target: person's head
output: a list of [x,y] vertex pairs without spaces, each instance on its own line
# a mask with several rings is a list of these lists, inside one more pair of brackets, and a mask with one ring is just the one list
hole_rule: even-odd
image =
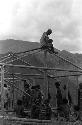
[[25,89],[29,88],[29,85],[25,79],[24,81],[24,85]]
[[82,83],[80,83],[79,86],[80,89],[82,89]]
[[74,105],[74,109],[75,111],[79,111],[79,106],[78,105]]
[[57,82],[55,84],[56,88],[59,88],[60,84],[61,83]]
[[34,90],[35,88],[35,86],[32,86],[31,89]]
[[25,89],[29,89],[29,84],[27,84],[29,83],[25,84],[24,88],[25,86]]
[[63,104],[67,104],[68,102],[68,100],[67,99],[63,99]]
[[39,90],[40,90],[40,85],[36,85],[36,87],[35,88]]
[[34,103],[37,105],[41,104],[40,103],[39,99],[35,99]]
[[65,86],[64,84],[63,89],[66,90],[66,85]]
[[49,105],[49,100],[47,99],[43,101],[45,102],[44,103],[45,105]]
[[7,88],[7,84],[4,84],[4,87]]
[[50,35],[52,32],[51,28],[50,30],[49,28],[46,33],[48,35]]
[[22,100],[17,100],[17,105],[22,105]]

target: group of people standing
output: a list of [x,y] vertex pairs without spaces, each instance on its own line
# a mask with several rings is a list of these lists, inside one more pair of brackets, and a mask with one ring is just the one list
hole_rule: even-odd
[[63,94],[60,88],[60,84],[61,83],[57,82],[55,84],[57,90],[56,97],[57,102],[56,100],[57,104],[58,115],[63,116],[64,114],[64,117],[68,119],[69,117],[69,109],[72,103],[72,99],[68,90],[68,94],[67,91],[66,85],[63,86]]
[[[50,104],[50,94],[47,99],[44,100],[43,97],[44,96],[42,92],[39,84],[34,86],[29,87],[31,86],[25,81],[24,82],[24,92],[25,92],[22,98],[22,100],[17,100],[17,105],[15,111],[17,116],[19,117],[23,117],[27,116],[34,119],[44,119],[48,120],[51,119],[51,108],[49,102]],[[30,116],[24,112],[25,108],[26,110],[30,110]]]
[[55,83],[55,84],[57,92],[56,95],[57,109],[58,116],[63,117],[67,120],[67,121],[71,119],[71,118],[77,120],[75,119],[79,119],[79,105],[78,104],[76,105],[73,104],[72,98],[70,93],[69,90],[68,91],[66,85],[63,86],[63,93],[60,87],[60,83],[58,82]]
[[[45,96],[42,92],[39,84],[34,86],[30,86],[27,82],[28,81],[24,80],[24,92],[22,98],[17,100],[17,102],[16,106],[14,110],[15,111],[17,116],[20,117],[27,117],[27,116],[33,119],[41,119],[50,120],[52,116],[53,112],[50,105],[51,101],[51,96],[49,92],[48,94],[48,98],[46,99],[44,99],[44,95]],[[69,91],[67,91],[67,88],[65,84],[63,87],[63,91],[61,88],[60,82],[55,82],[56,92],[56,96],[57,112],[57,118],[58,116],[63,117],[68,120],[69,120],[69,115],[72,104],[73,104],[72,99],[72,98]],[[8,109],[8,104],[9,106],[8,99],[4,99],[7,100],[4,103],[4,108]],[[26,113],[25,114],[25,110],[29,110],[30,111],[30,115]],[[6,98],[8,98],[7,95],[8,97],[7,89],[5,89]],[[75,110],[79,109],[77,108],[79,107],[75,106]],[[6,85],[3,87],[7,88]]]
[[[51,119],[52,114],[51,105],[50,107],[51,96],[49,92],[48,94],[48,98],[44,100],[43,97],[44,96],[42,92],[41,91],[40,85],[37,85],[30,87],[28,83],[27,84],[25,80],[24,86],[25,84],[24,89],[25,87],[25,93],[22,98],[22,102],[21,104],[23,105],[23,109],[30,109],[31,113],[30,117],[36,119],[49,119],[47,120]],[[56,95],[57,109],[58,115],[65,117],[67,120],[69,117],[69,108],[70,108],[72,103],[72,99],[68,90],[68,99],[67,96],[67,89],[65,84],[63,87],[63,94],[60,87],[60,83],[58,82],[55,83],[56,89]],[[17,114],[19,112],[19,108],[17,106],[17,112],[18,110]],[[18,105],[20,104],[17,101]],[[20,114],[24,114],[23,112]]]

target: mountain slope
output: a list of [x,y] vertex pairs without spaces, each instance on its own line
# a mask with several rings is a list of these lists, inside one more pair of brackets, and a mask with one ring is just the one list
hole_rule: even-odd
[[[6,40],[0,40],[0,55],[5,54],[9,52],[15,52],[13,53],[21,52],[32,49],[40,47],[40,43],[35,42],[31,42],[19,40],[8,39]],[[59,52],[59,56],[60,55],[66,59],[67,59],[75,64],[80,65],[78,66],[82,66],[82,54],[73,54],[69,52],[64,50],[62,51],[55,49]],[[48,53],[47,56],[47,65],[49,65],[49,67],[59,67],[63,68],[61,67],[67,68],[71,68],[69,64],[63,61],[57,57],[55,57],[55,56]],[[29,60],[32,62],[33,65],[34,63],[35,62],[36,64],[37,65],[40,61],[43,66],[44,62],[44,59],[43,52],[39,52],[39,53],[33,55],[29,55],[27,56],[28,58],[25,57],[24,59],[27,60],[31,58],[33,59]],[[37,63],[36,63],[37,61],[32,61],[35,60],[32,58],[36,58],[38,61],[39,62]]]
[[8,39],[6,40],[0,40],[0,54],[7,53],[8,52],[12,52],[10,51],[14,52],[18,52],[23,51],[30,49],[33,49],[39,47],[40,45],[40,44],[36,42],[31,42],[18,40]]

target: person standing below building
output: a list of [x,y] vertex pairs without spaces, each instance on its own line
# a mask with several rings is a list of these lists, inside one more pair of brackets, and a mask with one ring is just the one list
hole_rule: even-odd
[[69,116],[70,110],[69,106],[68,101],[65,97],[63,100],[62,109],[62,111],[63,115],[67,122],[69,120]]
[[63,99],[67,99],[70,106],[71,106],[72,102],[72,98],[68,89],[68,92],[65,84],[63,87],[62,97]]
[[42,95],[40,85],[36,85],[36,89],[35,87],[36,93],[36,100],[37,98],[40,104],[42,101]]
[[24,108],[22,100],[18,99],[17,102],[17,104],[14,110],[16,112],[16,116],[19,117],[25,117],[26,115],[24,112]]
[[62,97],[63,99],[67,99],[67,92],[66,85],[64,85],[63,88],[62,93]]
[[62,103],[62,95],[60,87],[60,83],[58,82],[55,83],[55,84],[57,91],[56,95],[57,103],[57,107],[60,107]]
[[4,107],[7,111],[8,109],[8,101],[9,93],[8,88],[6,84],[4,84]]
[[40,85],[34,85],[36,86],[32,86],[31,90],[32,88],[32,94],[31,95],[32,99],[31,103],[32,101],[31,112],[31,117],[34,118],[39,119],[40,111],[41,111],[42,99],[42,95]]
[[42,94],[41,90],[40,85],[36,85],[34,86],[31,87],[32,92],[31,90],[31,96],[32,102],[33,104],[36,100],[40,101],[38,102],[41,103],[43,94]]
[[60,87],[60,83],[58,82],[56,82],[55,85],[57,90],[56,94],[56,98],[57,108],[58,115],[60,115],[62,110],[61,108],[63,103],[62,99],[62,95]]

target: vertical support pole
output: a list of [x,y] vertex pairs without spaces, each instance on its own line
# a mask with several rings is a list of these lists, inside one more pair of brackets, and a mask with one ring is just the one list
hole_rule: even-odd
[[[13,93],[12,98],[12,108],[14,108],[14,67],[12,67],[12,76],[13,80],[12,89],[12,95]],[[14,61],[14,54],[12,52],[12,58]]]
[[76,97],[77,103],[78,105],[78,93],[79,85],[78,80],[78,76],[76,76],[76,80],[77,86],[76,90],[77,88],[76,93]]
[[[69,77],[66,78],[68,79],[67,82],[66,89],[67,87],[66,96],[67,100],[68,100],[68,96],[69,86]],[[69,102],[68,101],[68,103],[69,103]]]
[[[12,108],[14,108],[14,69],[12,69],[12,71],[13,83],[12,88],[13,86],[12,90],[13,88],[13,97],[12,104]],[[12,68],[14,68],[13,66]]]
[[49,79],[47,82],[47,88],[48,86],[47,91],[48,91],[47,94],[49,94],[50,93],[49,88]]
[[[57,100],[56,96],[55,97],[56,103],[55,104],[57,110]],[[55,76],[57,77],[57,71],[55,69]],[[57,94],[57,88],[56,91],[55,95],[58,95]],[[57,78],[55,79],[57,80]],[[56,86],[55,87],[56,89]]]
[[80,83],[79,86],[79,100],[80,112],[80,120],[82,120],[82,83]]
[[77,88],[78,90],[79,86],[78,81],[78,76],[76,76]]
[[2,125],[4,124],[4,65],[2,65],[1,68],[1,114],[3,117],[2,121]]
[[[48,85],[47,72],[48,71],[44,70],[44,95],[45,95],[44,99],[47,99],[48,97]],[[44,67],[48,68],[47,67],[47,50],[44,50]]]
[[[78,91],[79,87],[78,80],[78,76],[76,76],[76,104],[78,104]],[[78,70],[78,68],[75,68],[75,70]],[[77,72],[77,74],[78,74],[78,73]]]

